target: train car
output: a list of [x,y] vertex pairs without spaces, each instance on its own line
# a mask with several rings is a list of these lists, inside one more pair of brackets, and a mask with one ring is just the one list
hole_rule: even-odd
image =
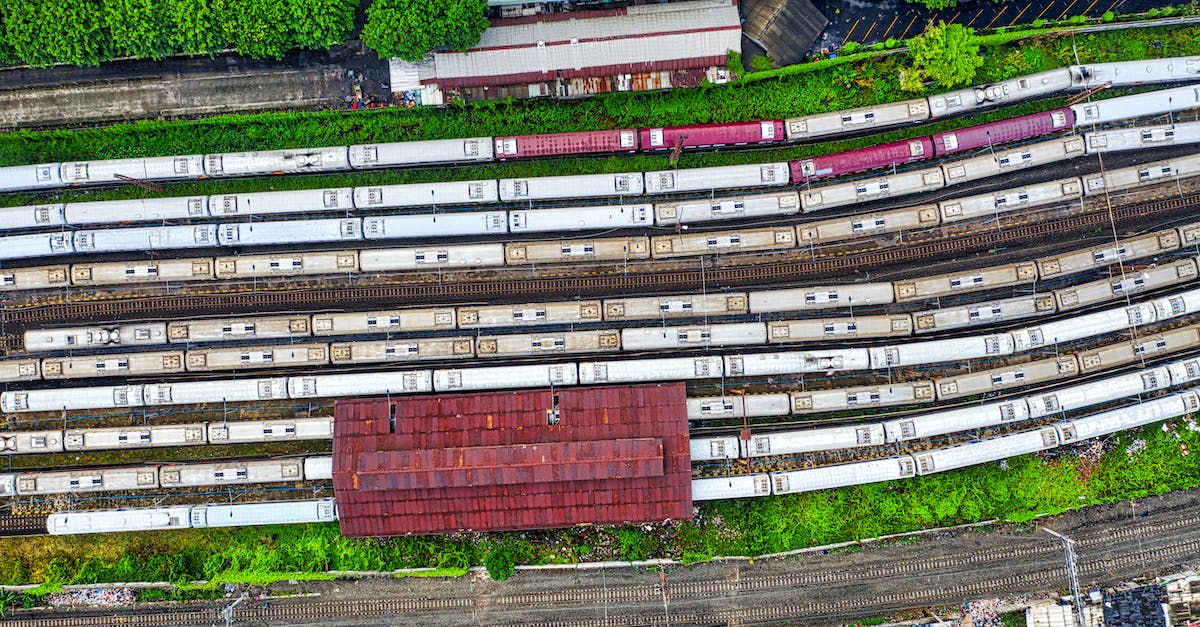
[[925,97],[892,103],[886,103],[847,110],[816,114],[784,120],[787,139],[792,142],[833,135],[837,135],[925,121],[930,117],[929,103]]
[[804,181],[828,177],[840,176],[857,172],[891,167],[919,160],[932,158],[934,154],[932,141],[927,137],[881,144],[853,150],[794,161],[790,163],[791,181],[798,184]]
[[966,362],[971,360],[993,358],[1011,354],[1015,351],[1012,333],[999,334],[917,342],[869,348],[870,360],[870,368],[881,369],[951,362]]
[[894,283],[896,302],[905,302],[1011,286],[1027,283],[1031,284],[1039,278],[1037,265],[1032,262],[1018,263],[906,280],[899,280]]
[[1180,351],[1200,347],[1200,328],[1193,326],[1171,329],[1155,335],[1138,337],[1134,340],[1112,344],[1079,353],[1078,357],[1082,372],[1092,372],[1104,370],[1145,359]]
[[362,218],[362,236],[369,240],[386,239],[437,238],[470,235],[481,236],[507,233],[507,216],[505,212],[473,212],[434,213],[370,217]]
[[895,457],[789,471],[779,471],[771,473],[772,493],[779,495],[805,492],[908,478],[915,476],[914,460],[910,454]]
[[991,149],[996,145],[1028,139],[1073,128],[1075,121],[1074,112],[1069,108],[1064,107],[1058,109],[1020,116],[935,134],[931,136],[934,151],[940,156],[985,148]]
[[907,314],[895,315],[867,315],[852,317],[771,321],[767,323],[767,335],[769,343],[812,342],[862,338],[895,337],[906,337],[912,334],[912,318]]
[[177,259],[125,261],[79,264],[75,264],[70,267],[71,272],[70,281],[72,285],[82,286],[123,285],[141,283],[153,283],[178,281],[185,282],[190,281],[211,280],[214,276],[214,264],[210,258],[195,258],[191,259]]
[[207,198],[203,196],[174,197],[65,203],[63,213],[65,223],[73,225],[106,224],[158,221],[202,219],[208,216],[208,205]]
[[17,494],[24,496],[153,489],[158,487],[157,466],[144,466],[142,467],[113,468],[61,471],[46,471],[18,474],[15,481]]
[[305,338],[311,335],[310,319],[307,315],[296,314],[294,315],[260,316],[241,318],[215,319],[204,319],[191,321],[171,322],[167,324],[167,337],[171,343],[224,342],[239,340],[287,338]]
[[24,346],[26,351],[30,352],[60,350],[70,350],[78,348],[93,348],[105,346],[140,346],[165,344],[168,340],[166,324],[146,322],[111,326],[29,330],[24,331]]
[[0,231],[33,228],[60,227],[68,224],[64,217],[64,203],[47,204],[7,207],[0,208]]
[[33,381],[41,379],[38,359],[9,359],[0,361],[0,382]]
[[541,332],[537,333],[482,336],[476,340],[476,354],[480,357],[534,357],[547,355],[616,352],[621,350],[621,336],[617,330],[588,330],[580,331]]
[[365,169],[439,164],[491,162],[495,156],[491,137],[475,137],[450,139],[350,145],[347,154],[349,166],[355,169]]
[[599,383],[628,383],[648,381],[664,381],[718,378],[723,374],[722,358],[714,356],[702,356],[614,361],[604,361],[582,362],[578,364],[579,383],[584,385]]
[[38,164],[0,167],[0,192],[49,189],[61,187],[64,185],[60,175],[60,163],[55,163]]
[[328,348],[333,364],[382,363],[422,361],[448,359],[470,358],[474,356],[474,347],[472,338],[456,337],[445,338],[421,338],[334,343]]
[[721,477],[698,478],[691,481],[691,497],[693,502],[709,501],[713,500],[767,496],[771,493],[770,477],[766,474],[741,474]]
[[215,259],[216,279],[240,279],[265,278],[283,276],[314,276],[351,273],[359,271],[358,251],[306,251],[308,252],[252,255],[241,255],[230,257],[219,257]]
[[762,217],[775,217],[799,214],[801,210],[798,193],[794,191],[763,194],[705,199],[657,202],[653,204],[654,210],[654,222],[659,225],[686,224],[702,222]]
[[85,161],[62,163],[59,171],[63,185],[71,186],[116,183],[126,183],[125,177],[141,180],[162,181],[205,178],[203,154]]
[[3,474],[0,474],[0,496],[16,496],[16,488],[15,475],[10,473]]
[[1071,177],[1043,183],[1036,183],[1017,188],[1012,188],[990,193],[958,198],[938,203],[942,223],[949,223],[980,218],[994,218],[1002,214],[1056,204],[1081,198],[1083,193],[1079,177]]
[[893,173],[844,183],[832,183],[801,191],[800,198],[804,213],[868,202],[881,199],[937,190],[943,188],[947,183],[941,167]]
[[204,158],[204,172],[211,177],[225,177],[270,174],[295,174],[351,170],[345,145],[332,147],[306,148],[234,153],[206,154]]
[[689,317],[735,315],[749,313],[746,293],[741,292],[711,294],[659,296],[605,299],[603,316],[605,321],[617,321],[682,318]]
[[1107,171],[1102,174],[1096,173],[1082,176],[1082,181],[1085,195],[1089,196],[1122,191],[1174,181],[1184,178],[1200,175],[1200,154],[1197,154]]
[[642,129],[638,130],[640,149],[644,152],[681,149],[697,149],[744,145],[767,145],[783,142],[785,138],[784,123],[780,120],[766,120],[760,121],[694,125]]
[[1077,126],[1104,124],[1116,121],[1140,118],[1200,107],[1200,87],[1193,85],[1157,90],[1102,100],[1081,103],[1069,106],[1075,114]]
[[895,292],[891,283],[866,283],[848,285],[811,287],[753,291],[748,294],[749,310],[755,313],[784,312],[793,312],[880,304],[892,304],[895,300]]
[[186,369],[190,372],[207,372],[223,370],[240,370],[275,367],[321,366],[329,364],[331,351],[327,345],[310,343],[272,346],[247,346],[200,348],[188,349],[186,357]]
[[1200,143],[1200,122],[1181,122],[1165,125],[1097,130],[1085,134],[1086,150],[1090,154],[1118,152],[1134,150],[1144,150],[1169,146]]
[[412,371],[378,372],[332,375],[304,376],[294,376],[287,379],[287,395],[291,398],[328,398],[344,396],[382,395],[433,392],[430,372],[426,370]]
[[1112,87],[1118,87],[1156,83],[1195,80],[1200,77],[1200,56],[1157,59],[1148,59],[1091,64],[1078,67],[1085,81],[1084,86],[1090,88],[1108,84]]
[[344,212],[354,210],[354,189],[349,187],[297,190],[270,192],[225,194],[211,195],[207,200],[208,212],[215,217],[238,216],[254,216],[305,213]]
[[556,385],[564,386],[575,385],[580,382],[575,363],[559,364],[515,365],[461,369],[441,369],[433,371],[433,388],[440,392],[501,389],[508,388],[546,388]]
[[[863,409],[934,402],[934,387],[930,381],[915,381],[910,382],[797,392],[790,393],[792,414],[804,414]],[[881,425],[878,430],[878,440],[874,443],[882,443],[883,433]],[[858,445],[861,446],[871,445],[869,441]]]
[[795,228],[801,243],[823,243],[841,241],[861,237],[867,237],[901,231],[935,227],[939,224],[938,206],[931,204],[911,207],[863,215],[858,215],[801,224]]
[[703,420],[756,417],[772,417],[789,415],[791,411],[791,397],[785,393],[760,393],[758,394],[739,394],[735,396],[700,397],[688,397],[687,402],[689,420]]
[[1035,74],[1013,78],[995,83],[967,88],[935,95],[928,97],[930,117],[937,118],[954,115],[1033,98],[1047,96],[1069,90],[1083,79],[1074,75],[1069,68],[1060,68]]
[[725,357],[725,375],[730,376],[755,376],[785,374],[820,373],[854,370],[865,370],[870,367],[867,349],[841,349],[836,350],[794,351],[729,355]]
[[1021,169],[1054,163],[1083,155],[1085,151],[1083,138],[1079,136],[1069,136],[1016,147],[991,151],[980,156],[966,158],[950,162],[943,166],[946,185],[952,185],[1000,175]]
[[767,342],[766,329],[764,323],[734,323],[688,326],[626,328],[621,330],[621,346],[624,351],[654,350],[675,348],[679,349],[714,346],[760,345]]
[[1037,260],[1038,272],[1043,280],[1058,276],[1076,273],[1129,260],[1143,258],[1178,249],[1181,245],[1178,232],[1174,228],[1149,234],[1123,239],[1115,244],[1107,244],[1084,250],[1070,252]]
[[657,259],[710,254],[724,254],[746,252],[795,249],[796,245],[796,234],[795,227],[788,226],[727,231],[656,236],[651,238],[652,256]]
[[1053,293],[1040,293],[961,306],[922,311],[912,314],[916,334],[928,333],[986,325],[992,325],[1055,313],[1057,309]]
[[650,258],[650,237],[605,238],[547,241],[518,242],[504,245],[506,262],[510,265],[520,265],[544,263],[565,263],[589,261],[606,261],[623,262],[633,260],[644,260]]
[[188,528],[191,505],[163,507],[51,513],[47,519],[47,532],[52,535],[68,535],[117,532],[151,531]]
[[71,232],[59,232],[57,233],[40,233],[17,235],[0,236],[0,260],[19,259],[68,255],[75,251]]
[[1196,260],[1188,258],[1158,266],[1133,269],[1116,276],[1056,290],[1055,294],[1060,312],[1102,302],[1109,301],[1194,280],[1197,276]]
[[896,443],[985,428],[1027,420],[1030,416],[1028,406],[1023,398],[1005,401],[976,404],[967,407],[943,411],[925,412],[915,416],[887,420],[883,422],[887,442]]
[[645,173],[645,190],[647,194],[668,194],[688,192],[707,192],[719,189],[732,189],[777,186],[784,186],[790,182],[788,164],[780,162],[726,166],[680,169]]
[[304,476],[306,481],[321,480],[328,480],[332,479],[332,456],[313,456],[304,458]]
[[141,353],[115,354],[45,358],[42,362],[42,377],[47,380],[119,376],[155,375],[184,372],[184,351],[156,351]]
[[159,468],[159,484],[164,488],[198,487],[249,484],[274,483],[303,480],[303,460],[298,458],[276,460],[233,461],[212,463],[166,464]]
[[703,461],[712,461],[738,459],[739,453],[738,438],[731,436],[709,438],[691,438],[689,442],[690,448],[690,458],[692,462]]
[[637,129],[615,129],[527,135],[521,136],[498,136],[493,139],[494,153],[496,160],[522,159],[544,157],[628,152],[633,154],[639,150],[638,133]]
[[918,474],[926,475],[999,460],[1053,448],[1058,445],[1057,432],[1051,427],[1014,433],[946,448],[914,453]]
[[884,444],[884,432],[881,425],[873,423],[831,427],[806,429],[802,431],[782,432],[751,436],[749,440],[743,443],[742,453],[744,457],[751,458],[796,454],[880,445]]
[[1063,445],[1106,435],[1193,413],[1200,408],[1200,398],[1194,389],[1185,392],[1145,401],[1115,410],[1057,423],[1055,427]]
[[429,207],[484,204],[495,203],[499,201],[497,180],[471,180],[463,181],[356,187],[353,192],[353,205],[360,210],[411,207]]
[[1066,355],[1055,358],[1044,359],[967,374],[945,377],[936,381],[937,396],[938,400],[946,400],[971,396],[991,394],[998,391],[1073,377],[1079,374],[1079,364],[1075,355]]
[[261,401],[284,399],[288,398],[288,379],[283,377],[273,378],[174,382],[166,383],[148,383],[143,386],[143,405],[149,407],[160,406],[195,405],[215,403]]
[[82,254],[141,251],[212,248],[218,246],[217,231],[216,225],[187,225],[183,226],[165,226],[103,229],[74,232],[73,239],[75,252]]
[[1180,385],[1193,382],[1200,380],[1200,357],[1191,357],[1186,359],[1166,364],[1170,377],[1172,385]]
[[640,196],[645,192],[642,172],[630,172],[629,173],[538,177],[519,179],[503,179],[499,181],[499,197],[502,202],[521,202],[570,198]]
[[1049,346],[1122,330],[1155,322],[1157,318],[1157,313],[1152,303],[1141,303],[1130,306],[1106,310],[1058,321],[1046,322],[1039,325],[1015,330],[1008,334],[1013,339],[1016,350],[1021,351],[1031,350],[1043,346]]
[[364,239],[363,220],[358,218],[330,218],[329,219],[287,220],[262,222],[222,223],[216,231],[219,244],[224,247],[286,245],[332,242],[355,242]]
[[297,418],[285,420],[255,421],[232,421],[212,422],[207,424],[207,437],[210,444],[252,443],[297,440],[333,439],[333,417],[320,418]]
[[175,446],[193,446],[206,444],[205,424],[172,424],[151,426],[77,429],[67,429],[63,435],[65,451],[106,450]]
[[402,248],[370,248],[358,251],[357,258],[363,272],[384,272],[414,270],[438,270],[446,268],[476,268],[505,266],[505,245],[500,243],[484,244],[431,245]]
[[1170,387],[1171,383],[1169,370],[1164,366],[1161,366],[1031,395],[1026,398],[1032,418],[1036,418],[1060,414],[1124,398],[1132,397]]
[[337,513],[334,498],[297,501],[276,501],[247,503],[192,505],[190,526],[194,528],[250,526],[328,522],[337,521]]
[[312,315],[312,334],[316,336],[326,336],[440,330],[451,330],[455,328],[455,310],[452,306],[435,308],[335,313],[321,313]]
[[460,329],[557,324],[572,324],[601,321],[601,300],[586,300],[503,305],[462,306],[458,308],[458,324]]
[[64,452],[63,431],[19,431],[0,433],[0,454],[31,454]]
[[12,269],[0,268],[0,292],[12,292],[66,287],[70,283],[68,270],[69,266],[63,265]]
[[556,208],[543,208],[528,210],[513,210],[508,212],[508,231],[514,233],[529,233],[630,228],[652,226],[654,222],[653,204],[645,203],[626,205],[609,205]]

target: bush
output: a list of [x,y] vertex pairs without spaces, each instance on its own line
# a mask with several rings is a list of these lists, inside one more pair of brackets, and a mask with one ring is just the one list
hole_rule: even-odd
[[485,12],[487,5],[485,0],[374,0],[367,11],[367,21],[362,34],[363,43],[377,51],[381,57],[397,57],[412,62],[420,61],[432,50],[445,47],[462,52],[480,41],[481,34],[489,25]]
[[750,62],[751,70],[757,72],[767,71],[774,68],[774,64],[770,57],[763,55],[752,57]]
[[1101,17],[1101,21],[1106,23],[1115,20],[1115,13],[1111,10],[1105,12]]
[[506,580],[515,573],[515,561],[513,556],[507,548],[501,545],[495,545],[484,558],[484,565],[489,575],[493,580],[500,581]]

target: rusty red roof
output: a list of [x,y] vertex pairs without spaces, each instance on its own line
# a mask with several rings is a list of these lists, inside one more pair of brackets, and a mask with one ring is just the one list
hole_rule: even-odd
[[690,462],[684,385],[673,384],[397,398],[344,400],[336,402],[334,433],[334,482],[342,530],[347,536],[380,536],[467,531],[524,529],[687,519],[691,517]]

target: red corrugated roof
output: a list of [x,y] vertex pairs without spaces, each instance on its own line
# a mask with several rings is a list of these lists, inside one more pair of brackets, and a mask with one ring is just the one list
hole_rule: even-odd
[[[674,384],[457,395],[337,401],[335,411],[334,482],[343,534],[351,536],[378,536],[465,531],[543,528],[579,525],[687,519],[691,517],[690,466],[684,385]],[[547,420],[557,398],[558,424]]]

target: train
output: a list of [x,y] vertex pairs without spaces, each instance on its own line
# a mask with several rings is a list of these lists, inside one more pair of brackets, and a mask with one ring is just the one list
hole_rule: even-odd
[[[911,124],[1073,90],[1101,86],[1120,87],[1169,82],[1184,82],[1200,78],[1200,56],[1071,66],[918,99],[787,119],[638,129],[633,128],[519,136],[483,137],[231,153],[49,163],[0,168],[0,192],[49,189],[123,182],[122,176],[147,181],[169,181],[263,175],[314,173],[406,167],[470,164],[519,159],[599,154],[639,153],[717,148],[727,146],[767,146],[820,139]],[[847,167],[861,169],[865,165],[896,159],[911,159],[913,147],[894,146],[842,160]],[[1071,106],[1070,114],[1091,125],[1110,118],[1108,100]],[[968,150],[971,143],[994,144],[985,134],[978,139],[964,138],[940,144],[942,151]],[[1152,109],[1145,107],[1122,117],[1153,114]],[[1007,127],[997,127],[998,135],[1007,132]],[[933,147],[922,142],[922,151]]]
[[1072,444],[1084,440],[1191,414],[1200,409],[1200,390],[1191,389],[1097,414],[1059,421],[1047,426],[920,452],[879,459],[795,470],[692,479],[692,501],[701,501],[789,494],[908,478],[947,471]]
[[52,535],[68,535],[115,532],[152,531],[191,528],[229,527],[329,522],[337,521],[336,501],[332,498],[242,503],[221,503],[197,505],[180,505],[149,508],[57,512],[47,516],[47,532]]
[[[68,287],[96,287],[145,283],[256,279],[448,269],[526,267],[537,264],[601,262],[619,263],[657,258],[782,251],[862,237],[995,217],[1003,214],[1200,176],[1200,153],[1077,177],[1067,178],[912,207],[801,224],[797,226],[750,227],[736,230],[649,236],[604,237],[499,243],[433,244],[405,247],[334,250],[218,257],[101,262],[0,269],[0,291],[24,291]],[[657,219],[644,222],[662,224],[690,223],[699,212],[722,218],[771,215],[771,206],[781,216],[798,211],[800,200],[820,191],[778,193],[708,202],[657,203]],[[47,239],[64,243],[48,245],[66,250],[72,233],[57,233],[0,237],[0,243],[19,237],[26,243],[0,255],[33,255],[45,248]],[[312,223],[322,223],[342,233],[341,224],[369,218],[261,223],[257,226],[286,225],[307,234]],[[189,226],[140,229],[108,229],[94,232],[138,230],[203,228]],[[628,208],[604,207],[611,214],[629,214]],[[437,216],[414,216],[435,224]],[[522,214],[557,210],[513,211]],[[581,210],[579,216],[591,215],[590,210]],[[311,233],[299,237],[309,242]],[[886,188],[898,193],[903,187]],[[826,202],[842,202],[829,196]],[[355,225],[346,232],[358,232]]]
[[993,359],[1123,331],[1200,312],[1200,289],[1191,289],[1141,302],[1004,332],[858,348],[720,354],[699,356],[521,364],[459,368],[413,369],[343,374],[312,374],[251,379],[202,380],[81,387],[11,390],[0,393],[0,410],[9,413],[46,412],[208,404],[376,395],[400,395],[540,387],[720,379],[727,377],[766,377],[847,371],[881,371],[943,363]]
[[16,455],[146,448],[277,442],[284,441],[333,439],[333,420],[330,416],[259,421],[218,421],[202,423],[151,425],[102,428],[84,428],[28,431],[0,432],[0,454]]

